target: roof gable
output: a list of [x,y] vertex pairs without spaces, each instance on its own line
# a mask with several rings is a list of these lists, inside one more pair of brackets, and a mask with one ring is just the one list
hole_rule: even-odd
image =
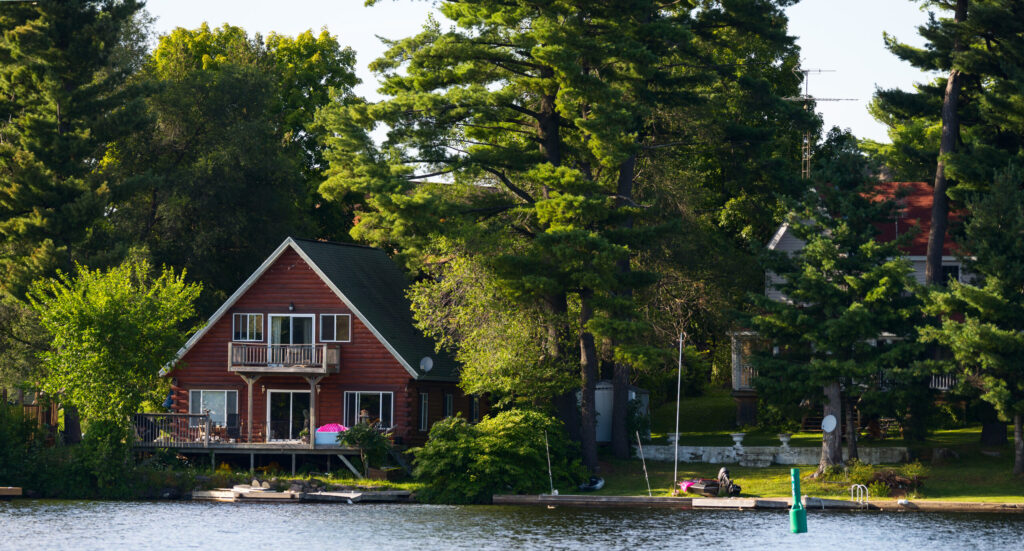
[[[425,380],[456,380],[458,372],[456,364],[449,356],[435,352],[434,342],[424,336],[414,327],[409,301],[404,297],[408,283],[403,272],[383,251],[365,246],[295,239],[288,237],[211,316],[205,326],[191,337],[178,352],[175,362],[186,354],[241,298],[287,250],[294,250],[395,358],[413,378]],[[423,357],[432,357],[433,365],[429,372],[420,368]],[[161,375],[167,375],[174,361],[161,370]]]

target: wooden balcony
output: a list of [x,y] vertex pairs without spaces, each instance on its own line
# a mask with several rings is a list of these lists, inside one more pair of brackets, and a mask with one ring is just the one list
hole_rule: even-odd
[[308,375],[317,374],[324,375],[338,372],[340,363],[340,345],[317,344],[299,345],[270,345],[258,343],[240,343],[228,342],[229,371],[254,374],[291,374]]

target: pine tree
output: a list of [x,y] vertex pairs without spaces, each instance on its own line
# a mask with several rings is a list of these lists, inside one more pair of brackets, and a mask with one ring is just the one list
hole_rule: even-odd
[[99,167],[110,143],[140,122],[135,89],[123,85],[130,67],[118,62],[125,31],[142,4],[134,0],[71,0],[59,2],[9,2],[0,4],[0,96],[0,279],[3,292],[20,297],[31,280],[59,268],[70,269],[74,260],[83,258],[82,244],[92,227],[104,214],[109,187]]
[[982,399],[993,405],[1003,421],[1012,420],[1014,424],[1015,474],[1024,474],[1024,359],[1024,245],[1020,238],[1024,231],[1024,180],[1019,170],[1008,170],[998,177],[987,193],[977,195],[967,203],[973,217],[966,223],[963,244],[971,255],[967,263],[967,268],[981,279],[969,285],[951,281],[949,290],[932,292],[928,307],[929,312],[943,317],[941,326],[922,329],[923,337],[949,347],[967,380],[983,392]]
[[922,70],[947,72],[948,77],[917,85],[917,91],[883,90],[878,92],[872,109],[877,119],[889,125],[893,146],[876,146],[884,159],[893,163],[899,176],[917,180],[931,179],[926,172],[929,165],[934,167],[933,213],[928,244],[926,278],[929,283],[941,285],[941,258],[948,225],[949,201],[972,190],[984,190],[995,174],[1012,159],[1024,156],[1024,94],[1020,91],[1024,77],[1024,5],[1018,0],[958,0],[951,2],[934,0],[925,3],[930,7],[952,13],[952,17],[939,18],[930,12],[928,22],[919,28],[919,34],[928,41],[924,48],[915,48],[886,36],[888,48],[901,59]]
[[[912,267],[900,255],[898,240],[880,244],[878,224],[893,219],[895,201],[881,198],[852,136],[833,129],[816,155],[822,177],[788,218],[789,229],[806,245],[792,254],[778,253],[769,256],[765,264],[782,281],[772,284],[786,299],[777,301],[760,294],[752,297],[755,308],[750,324],[768,344],[752,358],[758,373],[755,383],[761,397],[789,409],[805,398],[817,401],[824,394],[823,416],[832,415],[842,424],[841,391],[854,396],[862,386],[878,386],[878,374],[912,357],[917,345],[911,342],[918,313],[917,299],[912,295]],[[818,473],[842,462],[840,442],[840,429],[824,434]]]

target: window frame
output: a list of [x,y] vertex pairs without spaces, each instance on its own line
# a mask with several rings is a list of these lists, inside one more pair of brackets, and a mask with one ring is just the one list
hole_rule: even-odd
[[[343,410],[343,425],[351,427],[358,423],[358,413],[361,409],[359,402],[359,396],[364,395],[378,395],[381,405],[380,415],[384,413],[383,407],[384,395],[389,395],[389,424],[385,425],[383,415],[377,416],[381,421],[382,428],[387,429],[395,428],[394,410],[395,408],[394,391],[356,390],[358,391],[345,391],[343,394],[342,406]],[[354,396],[354,419],[350,418],[349,401],[350,396]]]
[[[265,318],[263,313],[247,312],[240,312],[232,314],[232,332],[231,334],[233,342],[263,342],[265,333],[264,322]],[[236,338],[240,332],[238,330],[240,318],[245,315],[246,325],[246,336],[243,338]],[[254,326],[258,332],[257,338],[249,338],[253,333]],[[258,324],[252,324],[251,322],[254,317],[258,317],[259,320]]]
[[480,422],[480,398],[476,395],[471,396],[470,413],[470,423],[474,424]]
[[419,395],[419,409],[420,413],[419,424],[419,432],[427,432],[429,429],[429,393],[421,392]]
[[[320,342],[347,343],[352,342],[352,315],[349,313],[339,313],[335,314],[320,314],[319,332]],[[348,318],[348,330],[347,339],[343,340],[338,340],[337,329],[337,318],[343,316]],[[324,336],[324,322],[329,318],[333,320],[334,335],[334,339],[326,339]]]
[[454,395],[450,392],[446,392],[443,396],[443,418],[448,418],[454,416]]
[[[228,416],[232,414],[238,416],[238,390],[234,389],[189,389],[189,414],[194,415],[200,415],[203,413],[202,406],[204,393],[224,393],[225,408],[223,425],[211,417],[211,423],[215,426],[229,427],[228,422]],[[232,412],[229,406],[228,393],[234,393],[234,407]],[[198,420],[193,418],[190,421],[190,426],[198,426]],[[193,398],[198,394],[198,400]]]

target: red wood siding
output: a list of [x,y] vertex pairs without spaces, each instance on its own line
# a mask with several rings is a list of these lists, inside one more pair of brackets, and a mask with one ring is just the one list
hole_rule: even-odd
[[[185,355],[170,375],[177,380],[174,401],[176,411],[188,412],[188,389],[238,389],[238,410],[243,438],[248,431],[246,386],[239,376],[227,371],[228,358],[227,345],[232,335],[232,313],[263,313],[264,343],[268,337],[268,314],[317,314],[314,321],[314,342],[319,342],[320,314],[352,313],[295,251],[289,248],[281,256],[221,319],[217,321]],[[408,390],[412,379],[409,373],[360,320],[353,316],[351,343],[340,343],[340,371],[321,380],[318,398],[317,424],[343,423],[343,392],[348,391],[389,391],[394,393],[394,420],[396,436],[403,437],[416,428]],[[303,377],[262,377],[253,387],[254,435],[264,436],[267,413],[266,389],[309,390],[309,385]],[[288,311],[291,304],[295,307],[293,312]]]
[[[413,423],[410,431],[406,433],[407,443],[412,446],[419,446],[425,443],[431,426],[444,417],[444,395],[450,392],[453,396],[453,408],[452,415],[460,414],[464,419],[471,420],[472,409],[471,397],[466,395],[455,383],[428,382],[420,381],[414,383],[411,390],[408,394],[409,405],[413,416]],[[419,395],[425,392],[428,396],[428,406],[427,431],[420,431],[420,400]],[[489,413],[489,407],[485,398],[481,398],[479,413],[481,417]]]

